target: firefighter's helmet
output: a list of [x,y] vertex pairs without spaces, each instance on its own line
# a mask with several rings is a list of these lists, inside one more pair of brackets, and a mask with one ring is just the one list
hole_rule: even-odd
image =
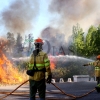
[[100,55],[99,56],[98,54],[97,59],[100,59]]
[[38,43],[43,45],[43,40],[40,38],[37,39],[36,38],[34,44],[37,44]]
[[37,39],[36,39],[34,43],[35,45],[35,49],[37,49],[42,50],[43,40],[39,38]]

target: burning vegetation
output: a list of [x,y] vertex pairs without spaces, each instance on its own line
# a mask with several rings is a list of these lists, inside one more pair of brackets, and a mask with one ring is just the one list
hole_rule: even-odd
[[50,62],[50,66],[51,70],[54,70],[56,66],[56,59],[51,56],[49,56]]
[[7,42],[1,39],[0,40],[0,84],[16,84],[21,82],[24,81],[25,78],[23,77],[22,73],[18,71],[17,67],[14,67],[10,60],[7,58],[3,51],[3,48],[6,46]]

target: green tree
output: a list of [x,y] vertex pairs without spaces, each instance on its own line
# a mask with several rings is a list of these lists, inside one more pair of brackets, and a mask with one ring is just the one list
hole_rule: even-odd
[[78,23],[77,26],[73,26],[73,36],[72,34],[73,39],[72,48],[74,52],[75,55],[80,55],[78,56],[83,55],[84,55],[84,49],[85,45],[84,38],[84,33],[82,27],[81,29]]
[[85,40],[83,29],[82,31],[82,27],[81,29],[78,23],[77,26],[73,26],[73,33],[72,38],[73,36],[73,41],[71,47],[71,51],[75,52],[74,53],[74,55],[83,56],[88,57],[95,56],[99,54],[100,54],[100,45],[99,47],[100,39],[100,25],[97,27],[91,26],[88,30],[86,37],[86,38]]
[[100,24],[97,28],[97,31],[94,38],[96,38],[94,40],[95,46],[94,50],[95,50],[94,54],[96,55],[100,54]]
[[85,55],[88,57],[89,57],[96,54],[96,51],[98,47],[97,46],[98,42],[97,44],[97,39],[98,35],[97,28],[93,26],[91,26],[88,31],[87,35],[86,36],[85,46],[86,50],[84,51],[86,51]]

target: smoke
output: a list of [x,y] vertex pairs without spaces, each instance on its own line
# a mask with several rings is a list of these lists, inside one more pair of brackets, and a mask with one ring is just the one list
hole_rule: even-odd
[[[52,46],[54,46],[58,47],[63,46],[63,47],[67,53],[68,55],[68,46],[71,44],[72,40],[71,36],[72,34],[72,27],[77,25],[78,22],[81,28],[83,28],[83,31],[87,32],[88,28],[92,25],[98,25],[100,21],[99,22],[100,17],[96,15],[100,15],[99,7],[100,1],[98,0],[94,1],[96,0],[51,0],[51,2],[48,9],[51,13],[52,15],[55,14],[56,16],[54,20],[53,18],[53,24],[51,20],[50,27],[45,28],[42,32],[41,34],[42,38],[44,38],[48,40]],[[56,23],[56,28],[53,28],[55,23]]]
[[[4,51],[3,50],[5,51],[6,50],[6,46],[8,43],[8,41],[4,38],[0,37],[0,50]],[[1,56],[1,51],[0,54]]]
[[98,25],[100,21],[96,20],[98,19],[100,20],[99,16],[98,16],[100,13],[99,7],[100,3],[100,1],[98,0],[52,0],[50,5],[49,6],[49,10],[50,12],[56,14],[57,12],[60,16],[60,20],[58,20],[58,27],[61,31],[61,32],[66,34],[66,39],[68,39],[68,38],[72,33],[72,26],[77,24],[78,23],[79,23],[81,27],[82,27],[84,31],[88,31],[86,30],[92,25]]
[[44,29],[41,33],[41,37],[49,41],[50,41],[51,44],[53,44],[53,46],[56,46],[57,42],[59,45],[63,44],[64,40],[65,42],[64,35],[58,32],[60,32],[60,31],[56,29],[51,27],[48,27]]
[[8,8],[1,13],[2,19],[1,19],[3,23],[5,28],[7,29],[5,30],[8,30],[15,33],[15,32],[19,32],[24,33],[32,28],[33,28],[32,22],[35,18],[37,16],[38,12],[39,9],[37,0],[16,0],[8,7],[10,8]]
[[94,7],[95,1],[93,0],[87,0],[89,1],[85,0],[52,0],[51,4],[49,9],[50,9],[51,12],[56,12],[60,13],[63,17],[66,17],[72,20],[78,20],[82,19],[87,16],[94,11],[95,7],[94,9],[95,5]]
[[[67,45],[65,38],[65,35],[60,32],[59,29],[57,29],[52,27],[48,27],[44,29],[41,33],[41,37],[45,40],[46,40],[50,43],[51,47],[52,48],[48,48],[52,51],[50,52],[52,55],[53,51],[53,47],[54,47],[54,51],[55,55],[54,53],[55,56],[58,52],[59,53],[60,48],[63,47],[61,48],[65,51],[63,52],[68,54]],[[47,49],[48,49],[47,44],[44,44],[43,49]],[[45,51],[47,50],[43,50]]]

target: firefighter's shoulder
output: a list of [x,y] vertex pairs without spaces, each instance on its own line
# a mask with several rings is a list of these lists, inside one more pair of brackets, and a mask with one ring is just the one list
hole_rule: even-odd
[[43,51],[42,51],[38,54],[42,55],[46,55],[48,54]]

